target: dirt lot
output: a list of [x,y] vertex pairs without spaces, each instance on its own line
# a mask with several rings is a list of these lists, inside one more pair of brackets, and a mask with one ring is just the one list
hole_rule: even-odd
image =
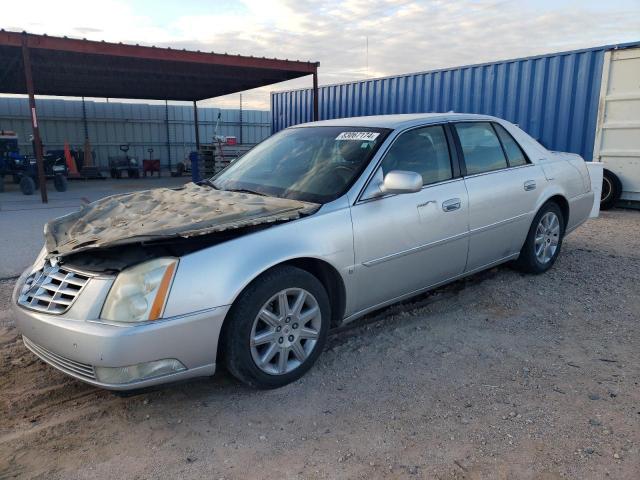
[[349,329],[334,333],[317,366],[301,381],[277,391],[252,391],[238,384],[226,374],[125,398],[84,385],[61,374],[36,359],[22,345],[7,311],[12,281],[0,281],[0,478],[343,478],[530,478],[534,479],[589,478],[640,479],[640,212],[612,211],[582,227],[567,239],[559,260],[553,270],[541,276],[524,276],[504,266],[370,316]]

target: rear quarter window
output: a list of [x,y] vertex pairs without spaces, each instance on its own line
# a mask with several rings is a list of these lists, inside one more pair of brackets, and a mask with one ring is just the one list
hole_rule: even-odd
[[517,142],[513,138],[500,124],[494,123],[493,125],[501,141],[509,163],[511,167],[524,165],[528,163],[524,152]]

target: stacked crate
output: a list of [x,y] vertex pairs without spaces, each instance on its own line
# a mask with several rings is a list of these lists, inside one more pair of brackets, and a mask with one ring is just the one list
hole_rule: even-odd
[[216,174],[227,166],[234,160],[241,156],[253,147],[253,145],[247,144],[226,145],[224,144],[212,143],[214,144],[202,144],[200,150],[200,166],[204,178],[210,177]]

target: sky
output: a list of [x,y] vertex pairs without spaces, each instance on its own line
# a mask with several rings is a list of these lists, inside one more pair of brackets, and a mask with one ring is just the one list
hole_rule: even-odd
[[[187,0],[174,1],[152,0],[22,0],[6,2],[0,17],[0,28],[34,33],[130,43],[320,62],[319,79],[320,85],[520,57],[600,45],[640,40],[640,0],[575,1],[553,0],[528,1],[468,0],[453,1],[435,0],[408,1],[404,0],[211,0],[207,1]],[[299,79],[245,92],[243,98],[244,108],[269,109],[269,91],[311,86],[311,76]],[[236,94],[200,102],[199,105],[237,108],[240,97]]]

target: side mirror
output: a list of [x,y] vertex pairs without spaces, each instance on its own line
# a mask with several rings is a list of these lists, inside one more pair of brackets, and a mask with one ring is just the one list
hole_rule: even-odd
[[383,181],[380,186],[380,191],[384,194],[401,194],[418,192],[423,188],[423,180],[421,175],[415,172],[397,170],[393,170],[386,174]]

